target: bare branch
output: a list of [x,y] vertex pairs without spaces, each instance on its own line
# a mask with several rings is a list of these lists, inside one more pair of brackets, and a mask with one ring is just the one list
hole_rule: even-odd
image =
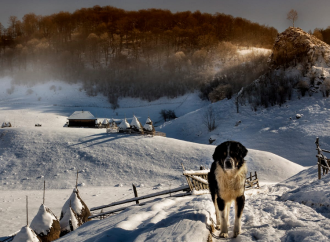
[[287,14],[287,18],[288,20],[292,20],[293,24],[293,28],[294,27],[294,23],[296,19],[297,21],[298,15],[298,14],[296,10],[292,9],[291,9],[289,13]]

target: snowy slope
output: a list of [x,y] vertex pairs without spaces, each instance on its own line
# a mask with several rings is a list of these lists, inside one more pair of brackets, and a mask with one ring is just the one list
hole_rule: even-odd
[[[205,107],[187,114],[175,120],[167,122],[156,129],[163,132],[169,137],[195,142],[207,144],[210,137],[216,139],[215,144],[219,144],[224,141],[229,140],[234,140],[239,141],[250,148],[272,152],[298,164],[305,166],[316,165],[316,157],[315,144],[316,137],[320,137],[320,146],[324,149],[330,149],[330,99],[321,97],[321,94],[315,94],[311,97],[306,97],[289,101],[281,107],[278,106],[270,107],[266,109],[262,108],[255,112],[251,111],[251,106],[240,106],[240,112],[236,113],[235,100],[224,100],[209,105],[217,114],[218,127],[213,132],[208,132],[206,127],[203,123],[203,118],[208,107]],[[296,120],[296,114],[302,114],[302,118]],[[239,125],[235,126],[238,121],[242,121]]]
[[[84,93],[79,91],[79,85],[70,85],[56,82],[31,87],[34,94],[27,94],[27,87],[16,87],[12,95],[1,89],[0,100],[0,122],[10,121],[14,127],[0,129],[0,214],[0,237],[17,232],[26,222],[24,196],[29,195],[29,206],[30,222],[37,213],[42,197],[43,178],[46,180],[46,204],[58,217],[63,205],[70,195],[75,182],[76,173],[79,169],[79,188],[82,198],[90,208],[133,197],[131,183],[137,184],[139,196],[157,191],[175,188],[186,182],[182,174],[181,162],[188,169],[199,169],[200,165],[210,167],[215,146],[223,141],[230,139],[242,142],[249,150],[247,158],[248,171],[257,171],[261,184],[266,186],[257,191],[253,190],[247,191],[247,201],[243,216],[243,234],[234,241],[251,241],[255,240],[274,241],[299,241],[304,238],[308,241],[326,241],[329,236],[326,196],[322,195],[323,182],[314,179],[316,175],[315,166],[307,170],[299,164],[312,165],[316,163],[314,142],[316,135],[320,136],[320,144],[322,148],[328,149],[327,121],[326,117],[330,109],[328,101],[315,96],[292,101],[282,108],[274,107],[256,112],[251,112],[249,107],[241,107],[238,115],[232,100],[225,100],[211,105],[219,115],[219,127],[210,134],[202,124],[202,117],[209,105],[199,100],[197,92],[172,100],[164,99],[150,103],[133,99],[120,99],[121,108],[114,112],[102,97],[87,97]],[[62,241],[110,241],[161,241],[206,241],[211,215],[214,219],[214,210],[209,194],[197,197],[171,198],[158,198],[144,206],[130,208],[105,220],[89,222],[60,240]],[[143,122],[149,116],[153,120],[159,120],[159,109],[174,109],[180,118],[163,124],[158,130],[166,132],[167,138],[161,137],[135,136],[120,134],[106,134],[105,129],[63,128],[69,114],[81,109],[88,110],[102,121],[106,118],[124,118],[127,110],[138,117]],[[216,138],[215,145],[207,145],[210,135]],[[10,88],[10,79],[2,80],[6,88]],[[302,118],[295,120],[296,113],[302,114]],[[282,182],[276,187],[268,184],[277,182]],[[51,85],[57,86],[56,92],[50,89]],[[43,127],[35,127],[34,123],[41,123]],[[304,196],[303,190],[310,192],[308,196]],[[320,204],[325,205],[317,207],[311,204]],[[231,213],[231,221],[234,215],[233,209]],[[217,232],[213,239],[217,241]],[[37,98],[42,95],[41,101]],[[240,124],[235,126],[240,119]]]
[[[153,203],[138,207],[133,207],[125,210],[118,215],[114,215],[103,220],[90,222],[85,224],[77,230],[58,240],[61,241],[167,241],[190,241],[195,242],[206,241],[209,233],[208,228],[211,223],[210,216],[215,222],[214,208],[209,195],[198,196],[179,198],[166,198],[158,200]],[[246,203],[242,219],[242,234],[236,239],[232,238],[232,232],[233,226],[230,227],[229,237],[228,241],[328,241],[330,237],[329,226],[330,220],[311,208],[297,202],[287,201],[278,201],[279,192],[270,192],[267,186],[257,192],[247,192],[246,197]],[[221,241],[224,239],[219,239],[219,231],[213,234],[213,241]],[[233,224],[234,214],[233,206],[230,212],[230,223]]]

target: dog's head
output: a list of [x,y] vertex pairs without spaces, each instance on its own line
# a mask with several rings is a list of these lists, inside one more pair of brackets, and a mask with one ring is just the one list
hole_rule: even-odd
[[244,158],[247,154],[247,150],[241,143],[233,141],[227,141],[217,146],[213,155],[213,158],[215,162],[219,162],[219,164],[224,170],[225,171],[230,171],[237,170],[242,166],[244,162]]

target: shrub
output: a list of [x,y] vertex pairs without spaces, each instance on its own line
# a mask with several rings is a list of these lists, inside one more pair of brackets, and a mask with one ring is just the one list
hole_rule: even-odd
[[304,81],[299,81],[297,85],[298,90],[300,90],[302,96],[304,97],[306,93],[309,89],[309,87],[308,83],[307,83]]

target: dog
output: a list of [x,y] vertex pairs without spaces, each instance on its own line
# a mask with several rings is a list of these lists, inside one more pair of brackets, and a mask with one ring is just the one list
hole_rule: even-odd
[[220,230],[220,238],[228,238],[229,217],[229,213],[232,201],[235,201],[235,212],[234,237],[237,237],[241,232],[241,218],[245,202],[245,196],[244,196],[247,167],[244,158],[247,154],[247,150],[241,143],[233,141],[227,141],[217,146],[213,155],[213,159],[214,161],[211,166],[210,172],[208,175],[209,188],[215,208],[216,214],[216,228]]

